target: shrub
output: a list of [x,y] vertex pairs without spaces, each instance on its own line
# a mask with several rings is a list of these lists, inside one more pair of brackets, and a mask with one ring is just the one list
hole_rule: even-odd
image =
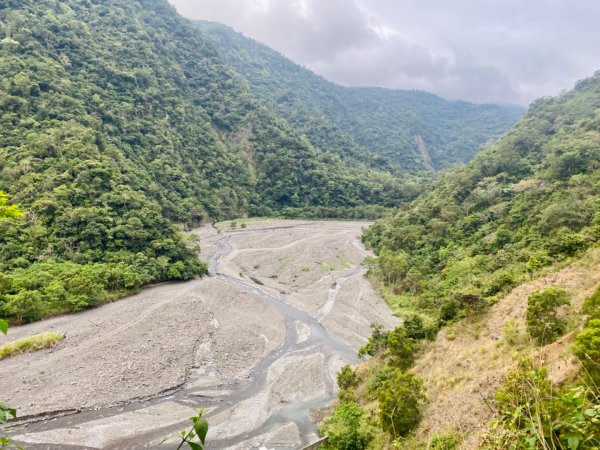
[[428,450],[455,450],[459,449],[461,442],[460,436],[455,432],[447,432],[449,433],[438,434],[434,435],[429,441]]
[[590,319],[600,319],[600,285],[593,294],[586,298],[583,304],[582,309],[582,313],[590,317]]
[[355,402],[343,403],[337,407],[334,415],[326,419],[319,427],[320,433],[329,437],[329,442],[326,448],[337,450],[362,450],[366,448],[368,443],[372,437],[368,429],[360,422],[364,412],[361,407]]
[[406,329],[406,333],[409,338],[417,340],[424,339],[426,336],[426,332],[424,326],[423,321],[419,315],[413,315],[404,320],[404,328]]
[[569,304],[569,297],[565,290],[554,288],[549,288],[544,291],[537,291],[529,296],[526,317],[527,329],[531,336],[536,339],[540,343],[549,343],[554,341],[565,332],[566,324],[565,320],[558,316],[558,307]]
[[527,272],[533,272],[541,268],[550,264],[552,260],[551,258],[545,250],[539,250],[532,252],[527,263],[526,264],[526,268]]
[[599,389],[600,383],[600,319],[593,319],[588,321],[582,332],[577,336],[573,351],[576,356],[581,360],[583,366],[594,382],[596,389]]
[[387,348],[387,338],[389,331],[385,330],[383,326],[376,323],[371,324],[372,333],[367,342],[363,347],[359,349],[358,356],[361,357],[367,354],[371,356],[374,356]]
[[397,368],[396,370],[390,373],[377,392],[377,397],[379,404],[381,425],[383,430],[389,432],[394,438],[406,435],[417,426],[420,421],[422,412],[421,404],[424,399],[423,386],[423,381],[409,372],[404,372]]
[[439,324],[440,327],[454,320],[457,316],[459,312],[460,308],[457,302],[453,300],[446,300],[442,305],[440,309]]
[[350,366],[346,363],[337,374],[337,383],[340,389],[346,389],[354,387],[358,384],[358,378],[356,374]]
[[518,369],[509,374],[505,383],[495,394],[500,417],[493,425],[494,431],[485,438],[483,449],[515,449],[536,450],[541,449],[564,450],[595,449],[600,443],[600,405],[591,392],[582,387],[574,388],[561,392],[550,383],[545,369],[535,369],[530,363],[521,362]]
[[391,359],[390,363],[394,366],[405,370],[411,367],[414,361],[414,340],[407,336],[407,332],[404,326],[399,326],[389,333],[387,337],[387,347],[389,355]]

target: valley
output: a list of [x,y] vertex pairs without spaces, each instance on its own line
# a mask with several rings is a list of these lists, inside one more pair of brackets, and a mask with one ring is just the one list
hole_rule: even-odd
[[74,315],[58,317],[10,329],[10,340],[48,330],[66,334],[65,340],[53,349],[11,358],[0,365],[0,378],[7,381],[3,395],[17,408],[24,424],[15,440],[27,444],[27,448],[46,448],[59,445],[63,448],[130,448],[156,444],[185,427],[197,407],[207,408],[209,449],[247,449],[265,444],[272,448],[295,448],[316,439],[316,428],[310,419],[310,410],[328,405],[336,395],[335,374],[344,363],[357,363],[356,354],[370,334],[370,322],[377,322],[393,328],[398,322],[369,284],[360,265],[367,253],[360,242],[361,229],[369,224],[361,222],[317,222],[256,219],[205,226],[194,231],[200,238],[203,259],[209,261],[209,277],[187,282],[167,283],[152,287],[124,300]]
[[[443,31],[442,43],[453,43],[456,33],[477,30],[460,52],[432,48],[427,27],[413,21],[426,34],[410,38],[406,25],[392,30],[366,6],[348,14],[360,2],[260,2],[266,11],[295,14],[298,21],[269,20],[263,29],[277,37],[274,42],[245,31],[250,5],[231,9],[240,29],[209,15],[218,2],[195,15],[180,14],[178,0],[5,0],[0,6],[0,450],[13,449],[299,449],[323,436],[328,450],[598,450],[600,443],[600,70],[588,56],[585,71],[571,48],[596,42],[584,37],[565,47],[565,60],[545,42],[564,27],[555,24],[538,46],[524,37],[534,35],[528,19],[518,39],[510,39],[524,15],[483,13],[504,20],[500,27],[461,26],[476,4],[448,6],[460,15],[461,30]],[[300,43],[302,35],[316,46],[304,55],[283,49],[287,37]],[[506,66],[497,43],[514,45],[515,71]],[[472,52],[487,34],[494,43],[481,57]],[[401,15],[421,5],[388,4]],[[549,53],[561,64],[537,65]],[[447,6],[427,6],[426,18]],[[381,52],[366,50],[379,41]],[[362,69],[369,76],[351,81]],[[306,19],[321,13],[323,21]]]

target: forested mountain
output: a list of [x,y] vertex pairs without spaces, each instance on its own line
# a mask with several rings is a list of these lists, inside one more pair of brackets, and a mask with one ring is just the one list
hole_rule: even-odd
[[[299,106],[294,121],[249,80],[230,67],[224,42],[204,35],[194,24],[180,17],[165,0],[118,0],[107,2],[88,0],[7,0],[0,7],[2,30],[0,49],[0,189],[24,211],[24,217],[0,220],[1,315],[23,321],[62,311],[77,310],[127,293],[152,280],[189,278],[205,270],[173,224],[191,227],[206,221],[242,216],[279,214],[327,217],[372,217],[415,197],[420,189],[418,180],[399,166],[418,168],[380,150],[367,151],[317,109]],[[395,116],[370,128],[376,134],[404,117]],[[273,88],[273,73],[264,72],[264,85]],[[457,118],[461,108],[481,112],[480,107],[458,103]],[[299,98],[307,97],[302,84],[297,84]],[[495,134],[482,129],[477,132],[487,139]],[[359,120],[352,113],[338,120]],[[378,115],[366,108],[365,117]],[[338,108],[337,99],[327,107]],[[255,64],[264,64],[257,54]],[[351,102],[344,107],[354,110]],[[432,101],[446,103],[432,96]]]
[[217,43],[220,51],[239,74],[247,80],[252,91],[283,117],[297,130],[306,135],[315,146],[360,158],[369,155],[367,160],[376,165],[397,165],[412,172],[443,169],[457,163],[469,161],[483,144],[499,136],[515,123],[522,111],[517,107],[502,107],[494,105],[478,105],[457,101],[449,102],[429,93],[375,88],[346,88],[330,82],[291,61],[273,50],[221,24],[199,21],[198,26]]
[[369,169],[366,165],[315,147],[259,102],[224,61],[213,44],[163,0],[118,0],[107,2],[84,0],[7,0],[0,5],[3,36],[0,45],[0,187],[24,212],[26,217],[0,221],[0,315],[29,321],[46,314],[82,308],[119,295],[152,280],[188,278],[204,270],[172,224],[193,226],[204,221],[247,215],[267,215],[285,208],[305,209],[323,215],[340,211],[351,216],[354,210],[369,205],[393,206],[416,193],[409,180]]
[[482,151],[469,164],[452,169],[438,179],[430,189],[391,218],[379,221],[365,232],[362,240],[373,247],[379,257],[371,262],[370,278],[404,324],[389,332],[378,326],[360,353],[374,357],[354,369],[347,365],[338,374],[340,389],[334,414],[320,424],[333,449],[347,448],[346,442],[358,443],[354,448],[369,449],[391,448],[436,449],[478,448],[491,450],[559,448],[596,449],[600,443],[600,300],[598,248],[600,231],[600,72],[578,83],[574,89],[555,98],[543,98],[534,102],[519,124],[498,141]]
[[374,247],[379,255],[378,268],[380,275],[399,297],[407,295],[419,298],[421,306],[435,313],[441,308],[449,317],[464,308],[481,306],[494,300],[495,296],[522,280],[525,275],[547,265],[570,258],[600,240],[600,72],[590,78],[579,82],[573,90],[555,98],[543,98],[535,101],[518,125],[497,142],[480,152],[471,163],[451,170],[442,176],[431,190],[425,193],[391,219],[377,222],[364,236],[364,241]]

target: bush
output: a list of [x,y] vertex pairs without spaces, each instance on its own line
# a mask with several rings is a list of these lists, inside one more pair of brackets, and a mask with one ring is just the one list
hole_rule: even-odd
[[585,299],[582,308],[582,313],[590,317],[590,319],[600,319],[600,287],[598,287],[594,293]]
[[334,415],[326,419],[319,427],[320,433],[329,437],[328,449],[339,450],[362,450],[366,448],[368,443],[372,437],[368,429],[360,422],[364,412],[361,407],[355,402],[343,403],[337,407]]
[[442,305],[440,309],[439,324],[440,327],[454,320],[458,315],[460,308],[457,302],[453,300],[446,300]]
[[457,432],[450,432],[449,433],[439,434],[433,436],[429,441],[428,450],[457,450],[460,446],[461,440]]
[[357,386],[359,380],[356,374],[350,366],[346,363],[337,374],[337,384],[342,390],[351,388]]
[[372,333],[367,342],[363,347],[359,349],[358,356],[361,357],[367,354],[371,356],[374,356],[387,348],[387,339],[389,331],[385,330],[383,326],[376,323],[371,324]]
[[495,430],[485,438],[483,448],[492,450],[501,449],[523,449],[528,450],[549,449],[564,450],[595,449],[600,445],[600,404],[591,392],[581,387],[573,388],[562,392],[555,388],[548,379],[546,369],[537,370],[529,362],[521,362],[518,369],[509,374],[505,383],[496,394],[496,401],[501,418],[494,423]]
[[588,321],[582,332],[577,336],[573,351],[576,356],[580,359],[584,368],[592,379],[597,390],[600,389],[600,319],[593,319]]
[[383,430],[388,432],[395,438],[404,436],[416,427],[420,421],[422,412],[421,405],[425,397],[423,391],[423,380],[410,373],[404,372],[399,369],[397,369],[388,375],[387,380],[383,382],[377,393],[377,397],[379,404],[381,425]]
[[419,315],[413,315],[404,320],[404,328],[406,329],[406,333],[409,338],[416,340],[420,340],[426,338],[426,331],[423,324],[423,321]]
[[558,308],[569,303],[569,297],[565,290],[554,288],[549,288],[544,291],[537,291],[529,296],[526,317],[527,329],[531,336],[541,344],[551,343],[564,334],[566,327],[566,321],[558,316]]
[[391,365],[405,370],[411,367],[414,361],[414,340],[407,336],[407,332],[404,326],[399,326],[389,333],[387,339],[387,347]]

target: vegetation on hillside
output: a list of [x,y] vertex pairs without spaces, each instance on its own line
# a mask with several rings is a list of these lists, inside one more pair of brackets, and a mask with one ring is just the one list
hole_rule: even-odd
[[416,307],[428,322],[439,326],[469,311],[482,310],[510,288],[540,268],[575,257],[600,239],[600,145],[600,73],[578,83],[575,89],[558,97],[536,100],[519,124],[496,143],[485,149],[468,165],[451,170],[440,178],[433,188],[391,219],[379,221],[364,234],[364,242],[374,248],[378,256],[371,274],[385,286],[389,303],[399,311]]
[[[538,100],[517,126],[500,140],[483,151],[470,163],[444,174],[432,188],[391,218],[379,221],[364,233],[364,242],[373,247],[378,256],[369,262],[371,278],[405,322],[399,329],[388,332],[377,326],[362,353],[376,356],[356,369],[356,382],[345,368],[342,379],[348,380],[339,397],[339,406],[350,400],[362,408],[361,423],[372,426],[369,444],[361,448],[379,448],[396,445],[400,448],[459,448],[460,439],[451,434],[424,442],[422,438],[411,438],[409,432],[419,419],[420,409],[403,406],[405,420],[415,419],[400,435],[390,424],[389,402],[411,399],[404,385],[389,382],[390,366],[404,363],[404,371],[418,355],[418,339],[434,338],[440,327],[467,316],[473,320],[484,315],[490,305],[498,300],[510,289],[547,266],[566,264],[600,241],[600,77],[599,73],[576,84],[575,89],[558,97]],[[512,345],[528,362],[539,348],[559,339],[570,330],[576,335],[573,352],[583,365],[578,377],[555,386],[540,363],[525,362],[507,377],[494,402],[485,403],[496,410],[499,417],[484,443],[491,449],[590,449],[598,447],[600,432],[599,380],[600,354],[599,289],[585,301],[580,312],[569,306],[571,293],[553,287],[529,295],[524,321],[534,346],[525,348]],[[510,345],[513,324],[509,321],[504,330]],[[373,387],[390,391],[374,395]],[[447,333],[444,339],[451,340],[457,336]]]
[[402,325],[389,332],[374,323],[372,336],[359,352],[359,356],[369,355],[371,358],[367,365],[354,370],[349,366],[344,366],[336,377],[340,388],[334,414],[323,421],[320,426],[320,432],[330,437],[327,447],[333,450],[350,449],[380,449],[394,441],[400,443],[419,423],[425,398],[422,380],[410,371],[423,338],[422,330],[412,329]]
[[[197,260],[197,244],[187,241],[173,223],[191,228],[205,221],[249,215],[298,214],[351,217],[360,216],[375,217],[415,194],[404,182],[359,162],[345,161],[337,154],[317,149],[253,97],[243,83],[218,54],[218,50],[194,25],[180,17],[165,0],[96,2],[88,0],[51,1],[9,0],[0,6],[0,19],[5,25],[0,43],[0,185],[0,209],[6,217],[0,220],[0,316],[19,322],[35,320],[45,316],[90,307],[137,290],[145,283],[169,279],[188,279],[206,272],[206,266]],[[25,215],[16,214],[13,205],[18,204]]]
[[425,92],[392,90],[377,88],[346,88],[330,82],[289,60],[275,51],[220,24],[200,21],[197,25],[215,41],[227,60],[248,83],[252,91],[256,94],[298,131],[306,135],[314,146],[360,160],[372,167],[386,168],[401,175],[403,169],[415,173],[446,168],[456,163],[469,161],[483,144],[498,137],[516,122],[521,112],[492,105],[476,105],[465,102],[450,102]]

